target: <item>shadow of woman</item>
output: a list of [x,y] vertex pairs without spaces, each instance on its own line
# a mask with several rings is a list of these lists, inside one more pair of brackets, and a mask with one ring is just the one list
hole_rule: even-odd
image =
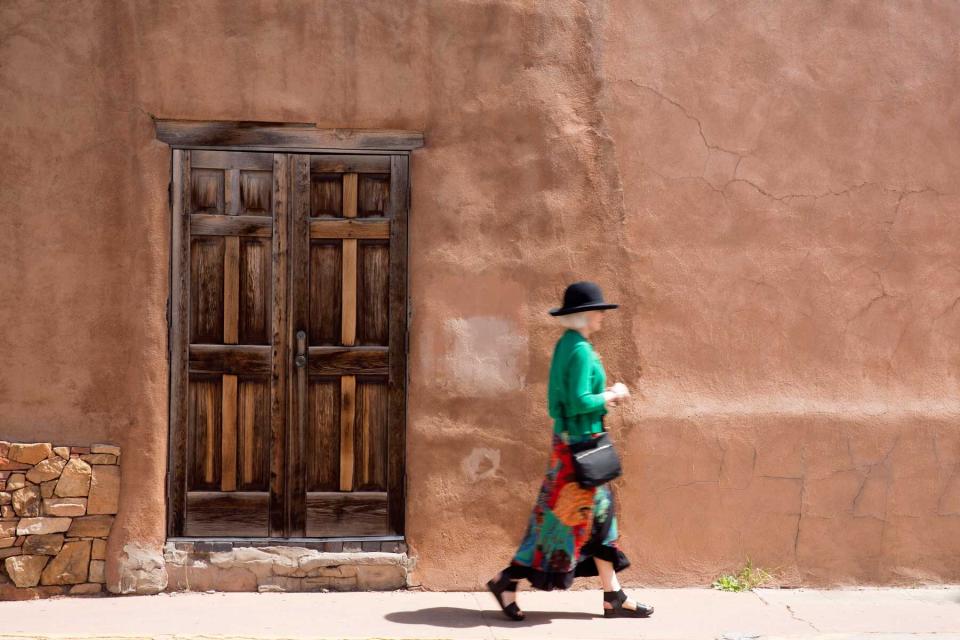
[[526,616],[523,621],[513,621],[505,618],[499,610],[480,610],[456,607],[433,607],[417,610],[390,613],[384,616],[386,620],[402,624],[410,624],[454,628],[467,628],[483,626],[520,628],[548,624],[555,620],[578,619],[587,620],[603,616],[582,612],[542,612],[525,610]]

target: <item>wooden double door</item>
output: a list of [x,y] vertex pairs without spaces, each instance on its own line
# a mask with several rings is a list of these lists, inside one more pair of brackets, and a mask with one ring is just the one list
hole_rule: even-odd
[[170,316],[171,424],[168,494],[168,535],[192,537],[339,537],[398,535],[403,533],[405,396],[407,325],[406,279],[408,188],[407,154],[305,154],[174,148],[171,202],[173,213]]

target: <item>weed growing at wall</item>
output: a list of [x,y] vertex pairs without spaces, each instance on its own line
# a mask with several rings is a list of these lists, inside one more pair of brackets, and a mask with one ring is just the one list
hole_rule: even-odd
[[735,574],[722,575],[712,582],[712,587],[720,590],[737,592],[751,589],[762,586],[769,585],[774,582],[774,577],[762,568],[752,566],[752,561],[748,558],[743,568]]

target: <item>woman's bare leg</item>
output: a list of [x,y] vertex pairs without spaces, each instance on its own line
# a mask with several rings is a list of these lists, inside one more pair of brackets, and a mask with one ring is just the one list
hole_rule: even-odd
[[[595,561],[604,591],[611,592],[619,591],[621,587],[611,562],[594,557]],[[629,609],[636,609],[636,603],[633,599],[629,599],[623,603],[623,607]],[[609,609],[612,608],[612,604],[608,602],[604,602],[604,607]]]
[[[506,605],[516,602],[516,591],[502,591],[501,597]],[[502,570],[495,579],[496,581],[500,581],[503,576]],[[519,580],[511,580],[511,582],[516,583],[519,589]]]

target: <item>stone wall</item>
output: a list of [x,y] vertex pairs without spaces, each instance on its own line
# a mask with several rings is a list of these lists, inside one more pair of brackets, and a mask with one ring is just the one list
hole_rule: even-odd
[[401,542],[340,542],[306,543],[312,546],[279,546],[253,541],[236,542],[220,541],[170,541],[166,544],[164,557],[169,577],[166,591],[249,591],[272,592],[373,591],[395,590],[413,586],[412,573],[415,563],[406,553],[406,545]]
[[105,577],[105,557],[107,541],[118,506],[120,482],[119,447],[106,444],[95,444],[90,447],[54,446],[50,443],[11,443],[0,440],[0,600],[23,599],[65,594],[82,595],[102,593]]

